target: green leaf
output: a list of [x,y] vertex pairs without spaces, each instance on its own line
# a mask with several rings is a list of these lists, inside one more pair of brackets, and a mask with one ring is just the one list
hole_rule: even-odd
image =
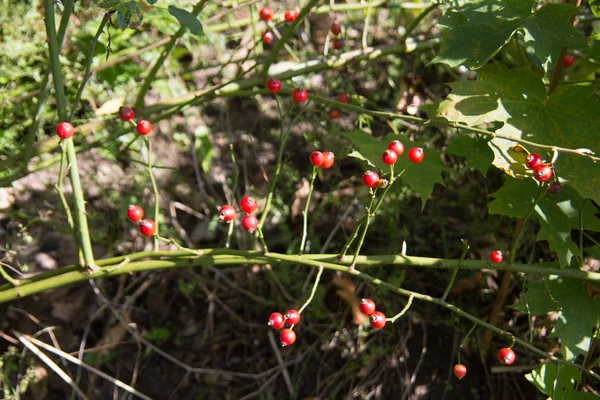
[[[600,1],[596,0],[591,0],[589,3],[591,11],[596,17],[600,17]],[[597,25],[596,29],[598,27]]]
[[170,330],[166,328],[153,328],[147,332],[144,336],[146,340],[153,341],[158,341],[166,339],[170,336]]
[[488,203],[488,210],[490,214],[498,214],[505,215],[516,218],[523,218],[526,214],[537,195],[538,186],[533,180],[522,180],[506,176],[504,185],[497,191],[489,195],[495,199]]
[[101,0],[98,4],[98,6],[105,9],[109,9],[113,8],[118,5],[123,1],[121,0]]
[[547,4],[531,14],[533,0],[478,0],[464,3],[449,9],[440,21],[439,25],[442,29],[443,40],[439,55],[432,62],[442,62],[454,67],[462,64],[470,68],[481,68],[504,46],[508,43],[514,34],[519,30],[523,32],[525,45],[530,46],[539,60],[546,65],[546,71],[552,71],[551,63],[559,58],[560,49],[564,46],[577,49],[586,48],[585,38],[570,22],[570,17],[577,12],[577,8],[567,4]]
[[581,381],[582,372],[576,368],[568,365],[561,365],[557,366],[556,364],[546,363],[539,368],[533,371],[529,374],[525,375],[526,379],[532,383],[542,392],[556,400],[589,400],[596,399],[595,395],[591,393],[585,393],[576,391],[575,387],[575,383]]
[[513,306],[514,309],[523,313],[527,313],[527,308],[525,301],[525,299],[529,308],[529,313],[533,316],[540,316],[552,311],[557,311],[559,307],[550,296],[543,282],[531,282],[526,284],[526,293],[520,298],[518,303]]
[[593,328],[600,325],[600,299],[592,299],[586,294],[585,289],[586,282],[582,280],[564,278],[553,280],[548,282],[548,289],[559,304],[561,305],[562,309],[558,314],[558,319],[550,337],[560,337],[562,346],[566,347],[575,357],[579,354],[587,355],[591,338]]
[[141,25],[143,18],[142,6],[138,3],[133,1],[128,1],[128,2],[119,4],[117,11],[117,24],[121,30],[130,29],[135,29]]
[[446,150],[447,153],[465,157],[467,165],[480,171],[485,176],[494,159],[494,154],[488,144],[488,139],[477,136],[471,136],[463,134],[459,134],[451,141]]
[[600,258],[600,245],[596,245],[594,246],[585,248],[584,250],[591,256],[595,258]]
[[[600,40],[600,25],[596,25],[590,35],[590,39],[596,40]],[[600,10],[600,6],[596,6],[599,8]],[[600,15],[600,12],[599,13]]]
[[146,0],[149,4],[154,5],[156,3],[157,3],[158,0]]
[[189,30],[193,34],[199,36],[204,36],[203,28],[200,22],[197,17],[193,14],[187,11],[177,7],[170,5],[168,8],[170,14],[176,18],[181,25]]
[[[597,128],[600,124],[600,104],[594,99],[594,88],[574,85],[561,85],[550,96],[546,96],[546,89],[541,79],[529,70],[510,69],[501,64],[491,64],[481,69],[478,74],[478,81],[470,81],[456,82],[451,85],[453,91],[440,106],[440,117],[470,125],[493,121],[504,122],[504,126],[496,132],[507,136],[543,144],[577,149],[584,147],[600,154],[600,132]],[[584,197],[600,202],[600,170],[591,159],[568,153],[562,153],[554,165],[561,180],[568,183]],[[516,175],[522,174],[523,165],[513,161],[507,151],[517,143],[509,140],[495,138],[489,142],[496,156],[495,165]],[[482,106],[477,102],[484,102],[488,110],[483,117],[477,117],[482,110]]]

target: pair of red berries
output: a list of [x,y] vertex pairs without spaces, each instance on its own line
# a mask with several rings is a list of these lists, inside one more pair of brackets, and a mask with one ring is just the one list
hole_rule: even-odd
[[526,167],[533,170],[533,176],[537,181],[542,182],[546,182],[551,178],[553,170],[552,165],[548,164],[544,162],[539,154],[534,153],[530,153],[526,158],[526,162],[525,163]]
[[320,167],[324,169],[328,169],[332,166],[334,162],[335,156],[333,152],[327,152],[313,151],[310,155],[310,161],[312,165],[316,167]]
[[[330,110],[328,114],[328,118],[331,120],[338,119],[340,116],[340,111],[338,110]],[[349,104],[349,98],[347,94],[339,94],[337,98],[338,101],[347,104]]]
[[[302,88],[294,88],[292,92],[292,97],[295,102],[300,103],[304,103],[308,98],[308,93],[306,89]],[[266,83],[266,87],[269,92],[275,94],[280,91],[282,86],[281,81],[275,78],[270,78]]]
[[131,204],[133,205],[129,205],[127,212],[127,217],[131,222],[138,223],[140,231],[144,236],[150,237],[155,235],[157,228],[156,224],[153,220],[148,218],[142,219],[144,215],[144,211],[140,206]]
[[382,312],[376,311],[376,305],[372,300],[367,298],[362,298],[360,305],[360,309],[362,313],[369,316],[369,320],[370,324],[373,328],[380,329],[384,327],[386,323],[386,317]]
[[494,263],[498,263],[502,262],[503,258],[503,254],[502,251],[499,250],[495,250],[490,253],[490,260]]
[[[271,20],[274,16],[274,12],[268,7],[262,7],[259,12],[260,19],[266,22]],[[284,17],[285,21],[289,23],[293,22],[298,17],[299,13],[297,10],[289,10],[285,12]]]
[[[299,323],[301,318],[299,312],[294,309],[290,309],[283,314],[276,312],[272,313],[269,317],[268,325],[275,329],[279,329],[283,328],[286,323],[290,326],[295,325]],[[296,339],[296,335],[294,331],[289,328],[285,328],[280,333],[280,340],[282,347],[288,346],[294,343]]]
[[[514,352],[511,348],[503,348],[499,350],[497,355],[498,359],[502,364],[507,365],[513,364],[516,359],[516,356]],[[453,372],[456,377],[460,380],[467,374],[467,369],[465,365],[461,364],[456,364],[453,368]]]
[[[251,214],[256,210],[258,205],[255,199],[249,196],[245,196],[239,201],[240,209],[246,214],[242,219],[241,224],[244,229],[250,233],[254,233],[258,226],[259,222],[257,218]],[[224,222],[228,223],[234,220],[237,213],[236,209],[230,205],[222,205],[219,210],[219,222]]]
[[[145,120],[139,120],[136,125],[136,129],[139,134],[144,136],[149,134],[152,130],[152,125],[149,121]],[[120,107],[119,112],[119,116],[122,121],[127,122],[133,120],[134,116],[135,116],[134,112],[131,108],[127,107]]]

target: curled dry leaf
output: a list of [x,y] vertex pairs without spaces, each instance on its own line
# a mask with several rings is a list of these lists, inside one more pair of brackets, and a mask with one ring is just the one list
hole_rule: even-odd
[[347,302],[350,306],[352,311],[353,321],[356,325],[362,325],[365,321],[366,317],[360,310],[360,299],[355,293],[355,287],[352,281],[340,275],[335,275],[333,279],[332,278],[332,283],[339,288],[336,292],[337,295]]
[[482,280],[482,271],[477,271],[474,275],[464,278],[459,281],[453,287],[450,292],[451,295],[455,296],[470,292],[474,290],[481,284]]

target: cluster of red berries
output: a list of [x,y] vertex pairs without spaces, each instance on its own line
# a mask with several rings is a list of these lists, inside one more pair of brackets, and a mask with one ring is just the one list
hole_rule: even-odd
[[[260,19],[266,22],[271,21],[274,15],[273,10],[268,7],[262,7],[259,12]],[[284,18],[287,23],[291,23],[296,20],[299,15],[299,10],[289,10],[284,13]],[[270,44],[274,37],[273,32],[264,30],[262,32],[263,40],[266,44]]]
[[[297,103],[304,103],[308,98],[308,93],[306,89],[302,88],[294,88],[292,92],[292,99]],[[266,87],[269,92],[273,94],[278,93],[281,89],[282,85],[280,80],[275,78],[270,78],[266,83]]]
[[155,235],[157,228],[156,223],[151,219],[147,218],[143,219],[144,214],[144,210],[140,206],[131,204],[133,205],[129,205],[127,212],[127,217],[131,222],[138,223],[140,231],[144,236],[150,237]]
[[551,178],[553,171],[552,165],[544,162],[539,154],[534,153],[530,153],[526,158],[525,166],[533,171],[533,178],[540,182],[546,182]]
[[[330,31],[332,35],[337,36],[341,33],[342,29],[340,24],[337,22],[333,22],[330,27]],[[344,43],[343,39],[337,37],[333,39],[332,43],[332,47],[337,50],[343,49]]]
[[[404,152],[404,145],[398,140],[392,140],[389,144],[387,149],[382,154],[382,160],[385,165],[394,165],[397,161],[399,156],[401,156]],[[388,181],[384,179],[380,179],[379,175],[377,172],[369,170],[364,173],[362,177],[362,181],[365,186],[371,189],[377,187],[383,188],[388,185]],[[408,152],[408,157],[411,162],[416,163],[422,162],[424,155],[423,149],[419,147],[413,147]]]
[[[516,356],[514,352],[511,348],[503,348],[498,351],[497,357],[500,362],[505,365],[510,365],[516,360]],[[463,378],[467,373],[467,369],[465,365],[461,364],[456,364],[453,368],[453,373],[459,380]]]
[[311,164],[316,167],[320,167],[324,169],[328,169],[333,165],[335,158],[334,152],[327,152],[313,151],[310,155],[309,159]]
[[133,124],[136,125],[136,129],[139,134],[143,136],[148,135],[152,130],[152,125],[149,121],[145,120],[139,120],[136,124],[133,120],[134,116],[134,112],[131,108],[127,107],[120,107],[119,112],[119,116],[121,120],[125,122],[132,121]]
[[[269,316],[268,325],[277,330],[283,328],[285,324],[291,327],[299,323],[301,318],[300,314],[296,309],[291,309],[282,314],[276,311]],[[288,346],[294,343],[296,339],[296,334],[291,328],[287,328],[280,331],[280,340],[282,347]]]
[[[340,111],[336,109],[332,110],[330,110],[327,117],[331,120],[340,118]],[[348,94],[341,94],[337,96],[337,100],[342,103],[349,104],[350,103]]]
[[369,320],[370,324],[373,328],[380,329],[384,327],[386,323],[386,316],[381,312],[376,310],[376,305],[372,300],[367,298],[363,298],[360,304],[360,308],[361,312],[368,316],[369,316]]
[[[241,211],[246,214],[242,219],[241,224],[244,229],[250,233],[254,233],[258,226],[259,222],[257,218],[251,214],[256,210],[258,205],[255,199],[249,196],[245,196],[240,200],[239,204]],[[237,214],[236,209],[232,206],[227,204],[220,207],[218,221],[228,223],[234,220]]]

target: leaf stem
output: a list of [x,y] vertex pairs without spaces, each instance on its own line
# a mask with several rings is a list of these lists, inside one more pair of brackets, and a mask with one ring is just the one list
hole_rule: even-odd
[[398,319],[406,313],[411,306],[414,298],[414,295],[411,293],[408,297],[407,303],[406,304],[404,308],[397,314],[395,316],[391,318],[387,318],[386,320],[392,323],[395,323],[397,319]]
[[466,239],[461,239],[461,241],[463,245],[463,250],[461,254],[460,259],[457,265],[453,270],[450,281],[449,282],[447,286],[441,299],[444,300],[446,299],[452,287],[458,271],[461,267],[462,265],[462,261],[464,260],[469,249],[469,247],[468,243]]
[[153,239],[153,245],[154,251],[158,251],[158,247],[159,223],[160,214],[159,203],[159,195],[158,190],[152,168],[151,153],[152,155],[151,148],[150,139],[146,136],[144,137],[147,150],[147,169],[150,179],[153,193],[154,197],[154,220],[156,227],[156,231],[155,235]]
[[314,186],[314,182],[317,174],[317,167],[313,165],[310,181],[308,194],[304,210],[303,211],[303,232],[300,246],[299,251],[299,255],[302,255],[305,245],[307,237],[307,225],[309,205],[310,203]]

